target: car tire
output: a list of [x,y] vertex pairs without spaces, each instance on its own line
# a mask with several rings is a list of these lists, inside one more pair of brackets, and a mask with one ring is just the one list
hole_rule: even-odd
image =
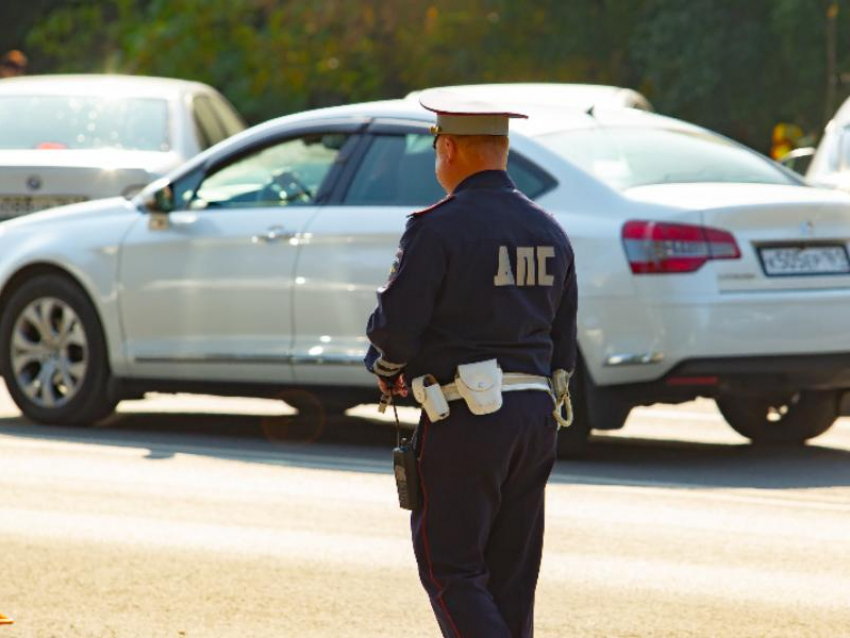
[[17,288],[5,304],[0,321],[0,369],[11,397],[26,417],[40,423],[63,425],[90,425],[110,415],[118,402],[111,391],[111,375],[102,325],[95,309],[85,292],[69,278],[56,274],[43,274],[29,279]]
[[765,395],[723,394],[716,399],[717,406],[727,423],[737,432],[757,444],[786,445],[799,445],[826,432],[838,418],[840,393],[835,391],[800,391],[783,395]]
[[592,430],[615,430],[623,427],[632,407],[626,403],[610,389],[598,386],[592,380],[586,372],[583,362],[580,362],[570,382],[570,391],[574,416],[572,425],[559,431],[558,440],[558,457],[562,459],[579,458],[587,455],[589,443],[589,438]]

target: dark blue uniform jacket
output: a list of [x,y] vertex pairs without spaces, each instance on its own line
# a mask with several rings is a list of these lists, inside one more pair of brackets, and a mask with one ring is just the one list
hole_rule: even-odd
[[391,378],[403,371],[408,381],[422,374],[434,374],[440,383],[452,382],[457,365],[496,358],[504,371],[550,376],[553,369],[574,369],[576,361],[576,324],[577,289],[572,248],[564,231],[552,217],[521,193],[504,171],[488,170],[467,177],[447,199],[410,216],[387,284],[378,290],[378,305],[368,320],[367,335],[372,345],[366,358],[366,366],[375,373]]

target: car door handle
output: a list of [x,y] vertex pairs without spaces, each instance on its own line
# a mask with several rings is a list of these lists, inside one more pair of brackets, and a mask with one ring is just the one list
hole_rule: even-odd
[[265,233],[253,235],[251,239],[252,243],[256,244],[263,243],[270,243],[282,240],[287,240],[291,239],[295,236],[294,233],[287,232],[282,226],[271,226]]

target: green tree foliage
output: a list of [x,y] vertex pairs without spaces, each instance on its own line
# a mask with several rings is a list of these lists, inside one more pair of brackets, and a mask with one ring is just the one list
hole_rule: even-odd
[[41,16],[51,11],[61,4],[63,0],[3,0],[0,4],[0,55],[9,50],[25,48],[25,39],[29,30]]
[[818,131],[849,89],[838,81],[831,105],[827,95],[827,9],[837,6],[835,77],[850,69],[850,0],[462,0],[81,0],[53,0],[54,7],[28,31],[27,51],[43,70],[92,72],[121,72],[197,79],[219,87],[252,122],[311,107],[355,101],[399,97],[411,90],[446,84],[509,81],[587,82],[629,86],[644,92],[661,112],[699,123],[767,151],[772,126],[779,121],[794,121],[809,131]]
[[[763,149],[769,145],[771,127],[778,121],[794,121],[807,130],[817,130],[823,125],[826,73],[826,11],[831,2],[808,0],[652,0],[647,3],[645,15],[632,40],[632,55],[656,104],[661,110],[723,132]],[[843,6],[846,25],[850,28],[850,6]]]

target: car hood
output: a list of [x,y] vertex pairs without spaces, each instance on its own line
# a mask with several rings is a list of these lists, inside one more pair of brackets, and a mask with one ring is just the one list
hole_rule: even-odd
[[0,167],[26,167],[34,169],[43,168],[78,168],[82,167],[106,169],[142,169],[152,174],[161,175],[180,163],[182,158],[174,151],[163,152],[110,149],[37,149],[14,150],[2,149],[0,153]]
[[659,184],[635,187],[624,191],[623,195],[630,200],[688,211],[703,211],[715,209],[724,209],[796,204],[802,205],[809,204],[850,204],[850,195],[835,190],[806,186],[769,184],[715,183],[694,183],[692,184]]

